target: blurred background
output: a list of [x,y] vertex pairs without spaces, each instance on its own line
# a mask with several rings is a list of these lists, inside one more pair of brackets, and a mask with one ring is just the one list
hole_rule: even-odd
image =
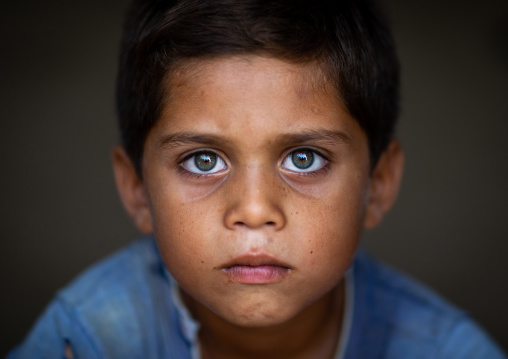
[[[110,167],[110,153],[117,140],[113,98],[117,52],[126,1],[72,0],[25,1],[3,4],[0,19],[0,356],[19,343],[56,291],[91,263],[135,239],[137,233],[124,211],[117,196]],[[385,0],[391,18],[402,65],[402,112],[398,134],[405,147],[407,159],[405,176],[398,203],[380,228],[363,236],[363,245],[379,257],[433,287],[448,299],[466,310],[507,350],[508,346],[508,139],[508,0],[462,1],[457,0],[412,2],[402,0]]]

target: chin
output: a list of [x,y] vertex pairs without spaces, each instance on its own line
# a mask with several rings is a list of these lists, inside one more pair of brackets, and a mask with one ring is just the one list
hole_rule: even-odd
[[230,323],[240,327],[249,328],[258,328],[271,327],[279,325],[284,323],[289,320],[289,318],[271,317],[262,315],[258,313],[257,315],[253,316],[242,315],[231,318],[232,317],[226,318],[222,318]]
[[243,327],[253,328],[268,327],[282,324],[288,321],[298,313],[291,313],[285,308],[264,308],[261,306],[254,306],[250,308],[236,308],[236,310],[232,310],[229,308],[226,313],[216,313],[226,321],[232,324]]

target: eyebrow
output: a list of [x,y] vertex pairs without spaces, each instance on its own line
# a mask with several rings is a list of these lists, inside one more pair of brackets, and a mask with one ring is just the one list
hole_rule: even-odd
[[341,131],[332,131],[324,129],[317,129],[319,130],[301,131],[303,132],[284,134],[280,136],[282,141],[294,144],[297,144],[309,142],[317,142],[328,143],[333,145],[339,143],[344,143],[348,144],[352,141],[350,137],[345,133]]
[[212,146],[214,146],[230,142],[224,138],[220,136],[209,134],[201,134],[189,132],[180,132],[163,136],[159,142],[159,148],[172,147],[194,143],[197,144],[206,144]]
[[[351,143],[351,138],[345,133],[341,131],[332,131],[324,129],[319,129],[315,130],[305,131],[293,133],[282,134],[278,136],[278,141],[284,143],[294,145],[312,142],[319,142],[334,145],[338,143],[343,143],[347,144]],[[179,132],[177,133],[169,134],[162,137],[159,141],[159,148],[172,147],[191,144],[204,144],[208,146],[213,146],[226,145],[231,142],[224,137],[212,134],[202,134],[190,132]]]

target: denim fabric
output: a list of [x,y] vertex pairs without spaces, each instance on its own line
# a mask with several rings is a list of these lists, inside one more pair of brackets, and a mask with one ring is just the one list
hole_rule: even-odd
[[477,358],[494,359],[506,358],[499,347],[487,336],[485,332],[462,311],[458,310],[435,293],[412,279],[378,262],[364,252],[359,252],[354,262],[355,284],[355,307],[353,317],[353,325],[345,359],[372,358],[402,359],[406,358],[417,359],[422,358],[442,359],[440,358],[473,359]]
[[[63,358],[65,344],[69,342],[77,359],[108,358],[135,359],[165,358],[180,359],[190,359],[191,342],[180,314],[174,303],[170,282],[152,238],[144,238],[97,264],[80,276],[58,294],[39,319],[23,343],[8,355],[8,359],[27,358]],[[359,252],[353,265],[354,297],[352,325],[345,353],[345,359],[362,359],[387,358],[391,359],[426,358],[475,358],[498,359],[505,358],[504,354],[468,316],[413,280],[381,264],[363,252]]]

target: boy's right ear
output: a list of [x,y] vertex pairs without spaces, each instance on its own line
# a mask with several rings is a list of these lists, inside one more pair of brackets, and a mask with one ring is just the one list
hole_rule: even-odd
[[139,230],[144,233],[148,234],[152,233],[153,229],[151,216],[145,189],[142,181],[139,177],[131,160],[122,146],[117,146],[113,152],[112,158],[114,175],[117,188],[123,204],[128,213],[131,217]]

